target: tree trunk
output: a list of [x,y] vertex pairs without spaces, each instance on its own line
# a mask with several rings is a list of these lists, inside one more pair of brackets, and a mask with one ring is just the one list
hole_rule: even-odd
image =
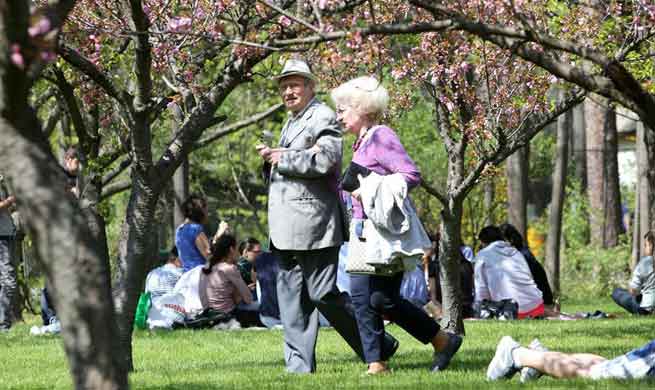
[[185,158],[181,165],[176,171],[173,177],[174,199],[174,227],[176,227],[183,223],[185,218],[181,210],[181,206],[184,201],[189,195],[189,163],[188,158]]
[[591,95],[592,99],[585,99],[586,142],[587,148],[587,192],[589,200],[590,212],[589,218],[590,232],[590,238],[592,243],[599,246],[603,244],[604,222],[604,214],[603,209],[605,204],[603,199],[605,179],[603,173],[605,172],[604,161],[604,126],[607,115],[607,99],[597,95]]
[[609,107],[605,122],[604,141],[605,145],[604,162],[605,171],[604,178],[604,194],[603,198],[604,202],[604,222],[603,247],[615,247],[619,241],[619,236],[622,232],[621,203],[618,164],[618,137],[616,119],[616,113],[613,107]]
[[[465,334],[462,312],[460,277],[460,263],[461,229],[463,210],[463,204],[467,191],[461,197],[455,198],[449,192],[446,196],[446,202],[442,211],[442,221],[440,229],[441,234],[439,246],[439,259],[442,300],[442,315],[441,326],[445,329],[460,334]],[[458,187],[463,181],[464,173],[465,149],[462,147],[452,149],[448,164],[448,173],[446,187],[450,191]]]
[[52,293],[56,310],[62,325],[63,342],[75,388],[82,389],[122,389],[128,387],[127,374],[116,361],[112,345],[115,339],[114,316],[110,290],[109,265],[103,257],[102,252],[88,227],[88,221],[75,200],[63,185],[66,179],[41,132],[41,127],[35,112],[29,106],[27,98],[31,84],[23,70],[16,67],[9,61],[10,42],[27,42],[27,28],[29,17],[29,2],[8,2],[0,8],[0,59],[0,151],[12,182],[26,230],[32,239],[37,259],[42,262],[46,277],[53,289]]
[[114,293],[114,299],[119,333],[118,342],[122,350],[122,357],[125,370],[134,371],[132,355],[132,335],[135,311],[139,296],[143,288],[147,262],[156,252],[153,237],[154,231],[154,216],[158,195],[147,181],[139,175],[133,173],[132,191],[126,212],[126,219],[123,224],[120,237],[119,248],[119,256]]
[[649,198],[651,191],[649,184],[648,173],[651,162],[648,158],[646,139],[646,128],[641,120],[637,124],[636,147],[637,173],[637,187],[635,203],[635,216],[633,224],[635,233],[633,243],[633,249],[632,270],[636,266],[642,255],[643,246],[644,242],[643,237],[647,231],[651,229],[650,224],[651,217],[649,205]]
[[[645,126],[645,134],[646,156],[650,156],[650,158],[645,157],[647,160],[647,179],[648,183],[647,188],[647,195],[645,195],[648,200],[647,205],[642,211],[642,229],[641,233],[642,237],[650,230],[655,231],[655,157],[655,131],[651,128]],[[643,229],[645,225],[649,227],[647,229]]]
[[[557,123],[557,145],[555,165],[553,176],[553,183],[549,216],[549,227],[546,251],[546,266],[547,276],[554,296],[560,296],[560,242],[562,227],[562,218],[565,193],[567,172],[569,135],[572,121],[572,112],[569,111],[559,117]],[[563,96],[563,91],[559,93]]]
[[572,125],[573,127],[573,133],[571,137],[571,150],[570,150],[574,166],[574,176],[579,183],[582,191],[586,190],[587,179],[586,164],[586,146],[585,131],[586,127],[585,120],[585,108],[584,104],[579,104],[574,108],[572,113],[573,119]]
[[440,278],[441,284],[443,315],[441,322],[443,328],[459,334],[464,334],[465,330],[462,316],[460,276],[459,268],[461,239],[462,201],[449,199],[448,207],[442,211],[442,223],[440,229],[441,234],[439,246],[439,259],[440,273],[444,276]]
[[528,163],[529,147],[525,146],[517,151],[507,159],[508,206],[507,214],[509,223],[513,224],[522,235],[526,238],[527,228],[528,172]]
[[[65,178],[54,158],[43,149],[26,140],[3,119],[0,151],[7,161],[26,226],[32,238],[37,256],[43,263],[46,277],[53,290],[54,305],[62,325],[62,335],[75,387],[79,389],[118,389],[127,388],[127,375],[115,359],[113,346],[116,335],[113,308],[110,291],[109,264],[103,258],[102,251],[88,227],[89,222],[70,194],[66,193],[64,186]],[[38,125],[34,116],[31,126]],[[51,227],[56,220],[56,228]]]
[[493,211],[494,193],[494,181],[490,180],[486,180],[484,183],[484,197],[483,202],[484,206],[484,221],[483,225],[488,226],[494,223]]

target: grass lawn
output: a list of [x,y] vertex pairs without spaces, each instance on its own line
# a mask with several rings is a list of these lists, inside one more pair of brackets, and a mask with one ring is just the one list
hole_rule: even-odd
[[[256,389],[279,388],[308,389],[358,389],[369,388],[414,389],[444,387],[477,388],[558,388],[581,387],[606,388],[655,388],[655,381],[614,381],[554,380],[546,377],[529,385],[520,385],[517,376],[510,381],[488,384],[485,380],[486,368],[502,335],[511,335],[525,345],[537,335],[548,348],[569,352],[590,352],[613,358],[654,338],[655,318],[639,318],[621,314],[618,319],[566,321],[466,321],[467,336],[460,351],[447,371],[434,375],[427,371],[431,358],[431,348],[417,342],[396,326],[387,327],[402,343],[390,364],[394,374],[378,377],[364,376],[366,366],[358,360],[334,330],[321,329],[317,350],[318,370],[315,375],[291,375],[284,372],[281,331],[213,331],[137,332],[134,337],[135,371],[129,378],[134,389]],[[66,389],[72,387],[60,337],[54,336],[30,337],[29,327],[37,323],[38,317],[30,317],[26,324],[19,324],[6,334],[0,334],[0,388],[5,389]],[[562,309],[567,312],[602,310],[608,312],[620,312],[608,299],[600,302],[564,302]]]

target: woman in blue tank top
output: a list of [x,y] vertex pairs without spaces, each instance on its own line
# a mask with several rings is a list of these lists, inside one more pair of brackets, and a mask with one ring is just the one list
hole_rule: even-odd
[[[185,220],[181,225],[177,227],[175,234],[175,244],[178,250],[184,273],[198,266],[205,264],[210,255],[211,249],[209,240],[204,231],[203,225],[207,223],[208,215],[207,201],[203,197],[194,194],[189,196],[184,202],[181,207]],[[213,239],[214,240],[225,232],[228,227],[225,222],[221,222],[217,231]]]

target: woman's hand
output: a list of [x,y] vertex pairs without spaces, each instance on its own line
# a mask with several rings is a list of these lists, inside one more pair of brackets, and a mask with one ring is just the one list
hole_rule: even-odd
[[214,243],[224,234],[230,230],[228,223],[224,221],[220,221],[219,226],[212,240],[212,243]]

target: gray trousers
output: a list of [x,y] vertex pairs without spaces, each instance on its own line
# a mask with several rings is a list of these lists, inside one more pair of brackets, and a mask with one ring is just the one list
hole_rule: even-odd
[[9,239],[0,239],[0,329],[7,329],[11,328],[13,315],[12,306],[17,287],[17,280],[14,262],[14,253],[13,240]]
[[346,308],[347,303],[336,287],[336,278],[338,266],[338,246],[323,249],[306,251],[275,251],[279,261],[279,272],[277,278],[277,289],[281,320],[284,330],[284,352],[287,371],[295,373],[305,373],[314,372],[316,368],[315,352],[319,323],[317,309],[323,314],[334,328],[358,355],[363,358],[362,345],[352,307]]

